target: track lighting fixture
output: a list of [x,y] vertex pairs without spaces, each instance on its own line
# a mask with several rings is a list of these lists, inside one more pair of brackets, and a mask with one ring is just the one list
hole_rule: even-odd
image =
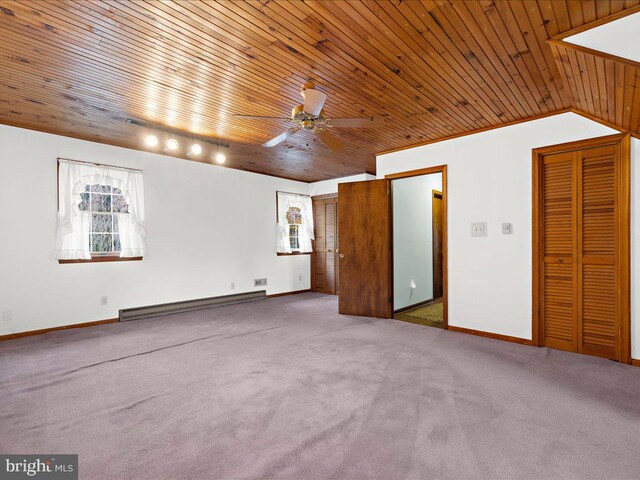
[[177,150],[179,146],[179,144],[177,140],[173,138],[171,138],[167,141],[166,145],[168,150],[173,151]]

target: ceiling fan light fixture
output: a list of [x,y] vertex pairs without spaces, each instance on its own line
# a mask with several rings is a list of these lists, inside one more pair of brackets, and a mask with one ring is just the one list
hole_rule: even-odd
[[223,152],[219,152],[215,154],[215,161],[219,164],[224,164],[226,160],[226,157]]
[[[292,110],[291,117],[288,121],[292,126],[286,131],[262,144],[263,147],[269,148],[277,146],[301,130],[315,133],[320,139],[331,151],[336,152],[342,150],[345,146],[342,140],[338,137],[333,136],[329,130],[336,128],[375,128],[384,126],[384,120],[376,117],[352,118],[336,118],[327,116],[323,107],[327,98],[327,95],[315,89],[313,83],[309,82],[302,86],[301,94],[304,99],[304,104],[295,106]],[[278,117],[266,117],[247,115],[236,115],[241,118],[262,120],[283,119]]]
[[304,98],[304,112],[309,115],[318,116],[320,113],[323,107],[327,97],[327,95],[315,89],[309,88],[303,90],[302,94]]

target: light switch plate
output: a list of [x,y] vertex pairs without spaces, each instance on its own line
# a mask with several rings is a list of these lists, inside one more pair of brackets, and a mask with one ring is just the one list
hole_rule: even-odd
[[486,237],[487,235],[487,223],[485,222],[473,222],[471,225],[471,236],[474,237]]
[[502,223],[502,233],[506,235],[509,235],[513,233],[513,228],[511,223]]

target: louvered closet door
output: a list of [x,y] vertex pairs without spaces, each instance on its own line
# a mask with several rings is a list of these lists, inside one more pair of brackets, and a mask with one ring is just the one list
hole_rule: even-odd
[[576,279],[577,269],[575,249],[576,239],[575,227],[577,206],[575,197],[576,177],[575,153],[571,152],[545,156],[543,164],[543,192],[542,221],[543,235],[542,248],[543,252],[541,310],[543,345],[562,350],[577,351],[578,314],[576,298]]
[[620,340],[616,308],[616,277],[615,273],[616,249],[616,164],[615,160],[617,148],[615,144],[576,152],[581,172],[579,191],[580,205],[578,231],[579,272],[580,312],[581,326],[578,339],[581,353],[617,359],[616,350]]
[[337,204],[335,199],[325,201],[325,240],[326,244],[325,281],[325,293],[332,294],[336,294],[336,277],[335,272],[337,240],[336,236],[337,224]]
[[315,240],[313,244],[312,267],[312,290],[323,293],[332,294],[337,294],[337,281],[336,268],[337,258],[336,253],[338,249],[337,228],[337,198],[330,198],[328,199],[319,199],[313,201],[314,216],[314,226]]
[[628,180],[629,168],[628,149],[623,148],[624,140],[610,141],[606,139],[593,139],[597,146],[544,155],[541,159],[539,237],[541,254],[540,273],[539,310],[541,343],[545,346],[623,361],[627,361],[628,354],[629,256]]
[[326,243],[325,232],[325,208],[323,200],[313,201],[314,219],[314,233],[315,239],[313,242],[312,269],[311,290],[319,292],[324,292],[325,286]]

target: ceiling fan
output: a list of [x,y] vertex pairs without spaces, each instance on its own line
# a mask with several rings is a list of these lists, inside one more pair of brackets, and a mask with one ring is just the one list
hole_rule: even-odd
[[293,108],[290,118],[284,117],[273,117],[235,114],[233,117],[252,120],[284,120],[294,125],[283,133],[263,144],[262,147],[274,147],[289,138],[302,129],[311,131],[315,134],[333,151],[341,151],[345,145],[329,131],[333,128],[375,128],[384,126],[384,120],[378,117],[358,118],[335,118],[326,116],[323,108],[327,95],[314,88],[314,84],[304,84],[301,93],[304,99],[304,103]]

